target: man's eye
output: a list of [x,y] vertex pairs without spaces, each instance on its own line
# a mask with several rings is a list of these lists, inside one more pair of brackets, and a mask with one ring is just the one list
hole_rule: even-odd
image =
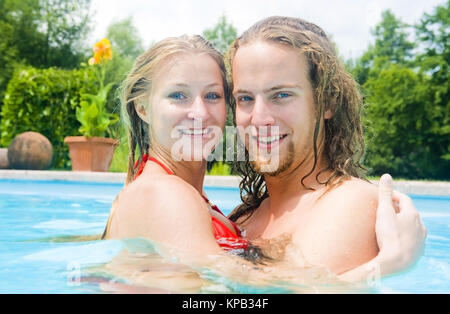
[[171,94],[170,93],[169,98],[171,98],[175,100],[183,100],[187,98],[183,93],[179,92],[176,92]]
[[249,96],[239,96],[238,98],[238,102],[246,102],[254,100]]
[[278,99],[282,98],[286,98],[292,95],[288,94],[290,93],[280,92],[276,94],[274,98],[278,98]]
[[207,99],[212,100],[216,100],[221,98],[221,95],[220,95],[216,93],[209,93],[204,97]]

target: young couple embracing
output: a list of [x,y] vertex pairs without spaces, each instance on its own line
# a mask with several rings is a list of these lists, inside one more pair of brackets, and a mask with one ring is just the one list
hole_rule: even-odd
[[[298,267],[313,266],[325,267],[344,281],[356,282],[365,279],[375,266],[382,275],[391,274],[405,269],[417,261],[423,249],[426,231],[409,197],[392,189],[392,178],[385,174],[377,187],[364,179],[360,162],[364,149],[361,120],[362,98],[357,84],[338,59],[334,46],[321,28],[314,24],[300,19],[287,17],[270,17],[253,25],[233,42],[224,58],[211,44],[200,36],[168,38],[159,42],[138,58],[122,88],[122,109],[129,136],[130,150],[127,183],[114,202],[103,237],[109,239],[142,237],[166,245],[186,254],[198,257],[212,255],[230,258],[224,251],[249,251],[260,243],[275,243],[279,238],[287,239],[272,257],[270,248],[264,250],[264,256]],[[232,110],[239,140],[245,147],[243,160],[236,161],[238,172],[243,176],[240,184],[242,203],[227,218],[209,201],[203,189],[208,155],[220,138],[214,130],[224,130],[228,105]]]

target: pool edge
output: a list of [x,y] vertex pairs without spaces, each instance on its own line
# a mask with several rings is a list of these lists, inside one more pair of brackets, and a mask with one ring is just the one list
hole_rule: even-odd
[[[100,172],[68,171],[46,171],[24,170],[20,170],[0,169],[0,179],[34,180],[39,181],[56,181],[114,183],[124,183],[126,178],[126,173]],[[436,181],[432,182],[414,181],[394,181],[394,189],[407,194],[422,195],[450,196],[450,182],[444,182]],[[210,187],[231,187],[238,188],[240,179],[238,176],[206,176],[204,184]],[[378,181],[371,181],[376,184]]]

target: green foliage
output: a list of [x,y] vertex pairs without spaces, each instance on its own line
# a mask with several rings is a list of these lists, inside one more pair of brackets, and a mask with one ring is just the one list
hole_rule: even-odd
[[375,37],[375,44],[369,46],[365,53],[355,62],[347,62],[347,65],[351,65],[351,71],[357,81],[360,85],[364,85],[370,76],[374,77],[378,75],[379,71],[387,67],[392,63],[399,64],[407,64],[412,61],[412,54],[415,44],[408,39],[408,30],[409,26],[403,23],[400,19],[396,18],[392,12],[388,10],[382,13],[382,19],[372,32]]
[[63,141],[66,136],[77,135],[80,125],[77,121],[75,115],[76,106],[81,102],[81,93],[92,93],[96,91],[95,79],[91,71],[82,70],[63,70],[51,68],[42,70],[29,67],[24,67],[16,70],[8,85],[4,100],[4,104],[1,111],[0,138],[0,145],[7,147],[15,136],[23,132],[32,131],[41,133],[51,141],[54,149],[54,162],[53,167],[59,169],[70,169],[70,159],[68,153],[68,148]]
[[[450,179],[450,131],[449,68],[450,52],[449,48],[450,0],[444,5],[437,7],[432,15],[425,14],[416,28],[416,32],[418,51],[415,56],[411,54],[412,45],[403,40],[405,36],[398,35],[394,43],[400,43],[390,50],[386,47],[381,49],[382,42],[377,40],[378,49],[370,48],[359,61],[360,70],[368,59],[373,61],[367,69],[365,77],[358,77],[364,83],[363,88],[365,94],[367,107],[365,116],[367,151],[364,162],[370,169],[370,174],[379,175],[387,171],[396,176],[419,179],[423,178]],[[379,31],[375,33],[384,36],[385,32]]]
[[137,58],[141,54],[144,52],[141,38],[140,38],[137,30],[132,22],[132,18],[130,17],[117,21],[109,25],[107,32],[107,37],[110,41],[112,46],[115,47],[115,53],[123,57],[130,58],[133,60]]
[[416,73],[412,70],[400,65],[391,65],[388,69],[382,70],[378,77],[369,79],[365,85],[367,96],[366,102],[367,106],[365,121],[368,126],[365,139],[368,144],[366,156],[366,164],[371,170],[371,174],[379,175],[385,172],[389,172],[395,175],[410,178],[446,178],[450,170],[449,164],[444,160],[445,148],[444,142],[450,143],[448,135],[446,140],[438,134],[443,127],[439,118],[441,114],[440,109],[427,101],[430,97],[430,91],[427,87],[427,77]]
[[13,74],[15,68],[27,65],[39,68],[58,67],[72,69],[78,67],[81,61],[85,59],[86,51],[83,47],[84,40],[89,32],[90,14],[89,10],[90,0],[0,0],[0,110],[7,85]]
[[117,134],[116,138],[120,139],[119,140],[119,144],[114,153],[113,159],[110,167],[109,171],[114,172],[127,172],[128,164],[129,147],[128,143],[128,139],[126,133],[125,128],[120,126],[118,123],[119,127],[117,129]]
[[119,118],[117,114],[109,113],[106,109],[106,102],[108,94],[114,83],[110,83],[105,86],[103,86],[98,90],[97,94],[83,93],[80,94],[81,98],[80,104],[76,108],[76,117],[80,124],[79,132],[86,137],[104,137],[109,127],[119,121]]
[[226,16],[222,15],[220,18],[218,23],[211,29],[206,29],[203,33],[203,37],[211,42],[213,46],[223,54],[227,51],[231,43],[235,40],[237,36],[237,32],[235,27],[231,24],[227,22]]
[[[107,111],[117,114],[120,114],[120,101],[118,92],[120,91],[120,85],[124,80],[131,69],[137,56],[144,52],[142,45],[142,41],[136,29],[132,23],[131,17],[114,22],[108,26],[107,33],[107,38],[110,40],[113,51],[113,59],[104,64],[105,74],[105,84],[113,83],[113,85],[107,99],[106,104]],[[121,124],[116,124],[110,128],[111,137],[117,138],[121,137]]]
[[224,162],[215,162],[212,167],[210,171],[207,172],[207,175],[218,176],[227,176],[231,175],[232,171],[232,167],[226,163]]

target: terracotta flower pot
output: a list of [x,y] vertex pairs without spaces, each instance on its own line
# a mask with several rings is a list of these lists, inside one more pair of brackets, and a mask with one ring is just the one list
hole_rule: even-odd
[[73,136],[64,138],[64,142],[68,144],[69,147],[69,151],[72,163],[72,171],[84,171],[107,172],[111,164],[114,151],[119,142],[118,140],[109,138],[95,137],[89,138],[82,136]]

